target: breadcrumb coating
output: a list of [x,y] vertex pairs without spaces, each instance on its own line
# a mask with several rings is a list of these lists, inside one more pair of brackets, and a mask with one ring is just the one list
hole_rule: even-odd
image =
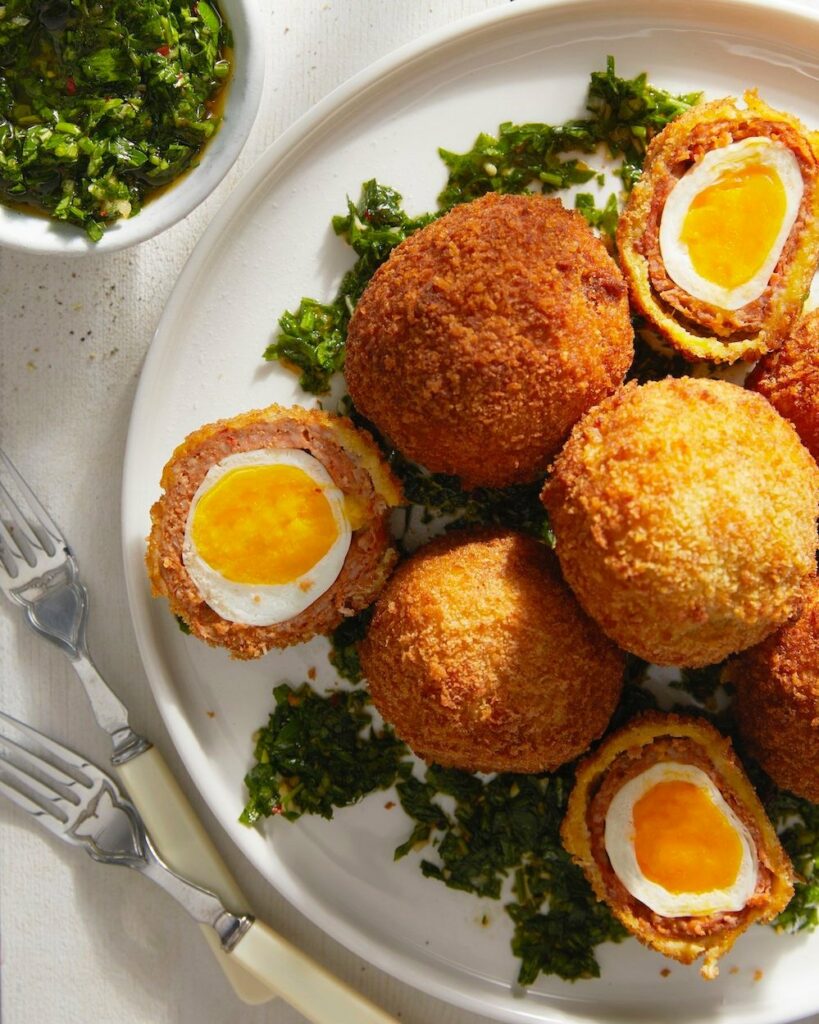
[[[718,975],[718,961],[751,924],[770,921],[788,904],[793,894],[793,869],[765,812],[729,741],[704,719],[654,712],[639,715],[623,728],[607,737],[599,747],[578,765],[575,784],[561,829],[564,846],[583,870],[599,900],[606,902],[617,918],[641,943],[687,965],[702,956],[701,976],[709,981]],[[603,846],[604,810],[594,811],[595,798],[610,777],[619,785],[626,782],[630,774],[667,759],[692,763],[706,772],[754,839],[761,882],[742,911],[695,917],[665,918],[650,910],[623,887],[612,868]]]
[[806,315],[779,350],[762,358],[747,379],[746,385],[766,397],[781,415],[793,423],[800,437],[817,462],[819,462],[819,308]]
[[621,693],[625,658],[584,614],[561,579],[554,555],[534,538],[504,530],[461,531],[433,540],[400,566],[379,599],[369,631],[358,652],[377,709],[416,754],[428,761],[469,771],[551,771],[580,754],[604,731]]
[[[649,144],[642,176],[634,186],[617,227],[618,252],[634,309],[645,317],[657,331],[688,359],[731,363],[739,359],[752,360],[778,347],[799,317],[819,256],[819,133],[809,132],[794,115],[772,109],[751,89],[744,94],[745,108],[730,97],[697,105],[670,122]],[[791,150],[800,166],[804,189],[799,212],[763,296],[734,312],[698,300],[679,287],[667,276],[658,243],[659,226],[666,200],[681,177],[709,151],[749,137],[767,137]]]
[[373,277],[355,309],[349,326],[345,363],[345,380],[356,407],[406,456],[433,471],[457,475],[466,489],[482,486],[499,487],[540,478],[577,418],[621,383],[633,357],[633,338],[625,286],[619,269],[581,215],[546,197],[490,194],[456,208],[402,242]]
[[764,639],[794,612],[803,582],[815,573],[817,505],[819,501],[819,470],[792,427],[760,396],[720,380],[671,378],[638,386],[631,382],[577,423],[542,493],[556,537],[556,549],[565,578],[588,613],[622,648],[657,664],[695,667],[717,662]]
[[735,687],[736,694],[733,706],[740,734],[749,751],[778,786],[815,803],[819,803],[819,581],[814,577],[805,588],[803,605],[799,614],[765,641],[729,662],[725,670],[725,679]]

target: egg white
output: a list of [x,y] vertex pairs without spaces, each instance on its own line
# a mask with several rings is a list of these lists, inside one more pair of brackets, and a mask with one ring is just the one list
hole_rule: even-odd
[[[331,587],[340,573],[350,546],[352,531],[344,510],[344,495],[336,486],[324,466],[310,454],[296,449],[265,449],[239,453],[227,457],[210,469],[193,497],[187,518],[182,553],[185,568],[204,601],[225,620],[256,626],[274,625],[287,621],[306,609]],[[226,579],[205,561],[196,548],[192,535],[193,518],[199,501],[225,474],[238,467],[274,464],[293,466],[303,470],[320,486],[331,507],[338,535],[330,549],[310,570],[291,582],[280,584],[246,584]]]
[[[752,137],[710,151],[679,180],[668,197],[661,216],[659,236],[660,250],[667,274],[678,286],[697,299],[726,310],[736,310],[759,298],[765,290],[798,214],[804,190],[804,184],[797,159],[790,149],[765,137]],[[694,268],[686,245],[681,238],[685,218],[691,203],[701,191],[713,184],[725,173],[759,165],[770,167],[779,175],[786,193],[786,210],[780,230],[766,260],[750,280],[733,288],[726,288],[704,278]]]
[[[737,911],[743,908],[755,891],[758,871],[755,846],[747,830],[734,813],[708,775],[696,766],[673,762],[659,762],[629,781],[620,789],[611,802],[605,820],[605,847],[614,872],[631,895],[662,917],[700,916],[725,911]],[[690,892],[673,893],[645,877],[638,863],[634,847],[635,831],[633,816],[634,804],[657,783],[671,781],[687,781],[707,790],[715,804],[738,834],[742,848],[742,858],[736,879],[731,886],[702,893]]]

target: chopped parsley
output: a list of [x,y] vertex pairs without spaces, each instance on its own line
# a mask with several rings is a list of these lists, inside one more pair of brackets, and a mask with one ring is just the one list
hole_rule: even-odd
[[344,276],[336,296],[331,303],[325,304],[310,298],[303,298],[297,310],[285,312],[278,321],[279,333],[263,354],[266,360],[279,360],[301,371],[300,384],[304,390],[318,394],[328,392],[332,375],[343,369],[347,327],[354,307],[375,271],[387,258],[394,247],[416,230],[434,219],[434,214],[412,219],[403,211],[401,194],[371,179],[363,184],[358,204],[348,199],[347,213],[333,218],[333,230],[352,247],[357,256],[354,266]]
[[612,193],[603,208],[598,208],[594,201],[594,197],[589,193],[578,193],[575,197],[575,207],[584,217],[589,225],[599,231],[605,243],[610,250],[614,249],[616,232],[619,216],[619,209],[616,195]]
[[110,0],[90,5],[83,0],[7,0],[0,8],[0,199],[82,227],[93,241],[99,241],[107,225],[138,212],[149,193],[173,181],[195,163],[203,145],[218,128],[219,118],[213,115],[213,103],[229,76],[230,65],[225,52],[231,39],[216,4],[207,0]]
[[329,659],[340,677],[355,685],[361,682],[363,677],[356,645],[366,634],[373,612],[373,607],[371,606],[345,620],[330,634],[331,650]]
[[[700,93],[676,96],[648,85],[645,74],[627,80],[616,76],[613,58],[608,58],[606,71],[592,73],[587,97],[591,118],[569,121],[561,125],[504,123],[496,136],[480,134],[469,152],[462,154],[438,150],[448,172],[448,182],[438,198],[438,210],[412,219],[404,210],[400,193],[373,180],[364,183],[358,203],[347,200],[347,213],[333,218],[333,230],[353,248],[357,258],[353,267],[344,277],[335,298],[329,304],[305,297],[295,311],[287,311],[279,318],[277,335],[263,353],[266,360],[279,360],[300,372],[301,388],[317,395],[329,391],[332,376],[343,369],[347,327],[355,305],[371,277],[397,244],[456,204],[472,200],[488,192],[523,193],[536,189],[549,192],[599,178],[598,173],[576,157],[563,159],[562,154],[578,151],[592,153],[602,146],[623,162],[620,174],[627,189],[639,173],[647,143],[665,124],[699,100]],[[577,207],[612,246],[617,219],[617,198],[613,195],[599,211],[591,195],[584,192],[576,198]]]
[[266,726],[259,730],[254,751],[255,765],[245,777],[248,799],[239,821],[249,826],[264,816],[279,815],[293,822],[306,812],[332,818],[334,808],[354,804],[371,791],[390,787],[401,774],[409,771],[406,746],[395,738],[389,727],[376,731],[367,707],[370,698],[365,691],[337,691],[327,696],[318,695],[307,683],[295,690],[285,683],[274,688],[275,707]]
[[815,929],[819,924],[819,806],[792,794],[772,787],[771,797],[765,802],[766,809],[780,836],[781,841],[793,864],[797,876],[794,898],[772,923],[777,930],[793,932]]
[[[408,840],[395,851],[398,859],[421,843],[431,843],[437,859],[422,859],[420,865],[424,876],[438,879],[450,887],[484,897],[501,898],[504,879],[513,875],[513,898],[505,908],[515,924],[511,950],[521,960],[518,983],[530,986],[542,971],[569,980],[600,976],[593,948],[605,941],[619,941],[629,934],[593,894],[583,874],[563,848],[559,833],[574,775],[569,767],[551,775],[499,774],[487,781],[467,773],[433,766],[427,769],[424,782],[412,776],[397,785],[402,807],[417,823]],[[454,810],[447,814],[435,799],[438,794],[454,798]]]

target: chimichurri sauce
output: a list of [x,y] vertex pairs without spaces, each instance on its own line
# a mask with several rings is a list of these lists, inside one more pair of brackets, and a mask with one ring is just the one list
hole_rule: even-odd
[[196,162],[201,149],[219,126],[217,98],[230,73],[228,30],[214,2],[165,0],[7,0],[0,7],[0,201],[17,206],[23,205],[84,228],[91,240],[99,240],[108,224],[137,213],[151,192],[170,183]]

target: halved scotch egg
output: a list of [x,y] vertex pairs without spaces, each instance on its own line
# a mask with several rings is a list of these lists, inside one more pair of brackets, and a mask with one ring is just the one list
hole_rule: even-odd
[[747,92],[743,109],[731,97],[696,106],[668,125],[649,145],[643,175],[632,191],[618,227],[618,248],[633,304],[667,340],[689,358],[727,362],[755,358],[778,347],[799,315],[816,266],[819,240],[819,134],[807,131],[794,116],[771,109],[753,92]]
[[336,627],[344,618],[369,605],[385,583],[397,558],[388,534],[389,510],[403,501],[401,489],[369,434],[356,429],[349,420],[320,411],[273,406],[204,426],[187,437],[171,457],[162,474],[163,494],[151,510],[152,525],[146,560],[154,594],[167,597],[172,610],[197,637],[213,645],[227,647],[236,658],[255,658],[272,648],[302,642]]
[[772,920],[793,896],[792,866],[730,744],[711,724],[697,718],[651,712],[638,717],[606,740],[580,764],[561,832],[566,849],[583,869],[598,899],[605,901],[620,921],[644,944],[687,965],[703,955],[702,976],[710,980],[718,975],[717,961],[752,923]]

